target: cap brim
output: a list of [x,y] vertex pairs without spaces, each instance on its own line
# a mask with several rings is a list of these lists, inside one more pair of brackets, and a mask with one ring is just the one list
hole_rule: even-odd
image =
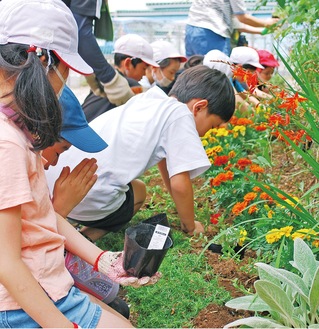
[[263,67],[260,63],[254,62],[249,62],[251,63],[247,63],[245,64],[249,64],[257,68],[259,68],[264,69],[264,65]]
[[177,54],[173,55],[175,54],[171,55],[170,54],[169,58],[179,58],[182,63],[186,62],[187,60],[187,58],[179,54]]
[[93,73],[93,69],[83,60],[79,54],[76,54],[64,53],[60,51],[54,51],[58,58],[74,71],[81,74],[86,75],[92,74]]
[[108,146],[108,144],[89,126],[78,129],[69,129],[61,131],[61,136],[70,143],[77,148],[85,152],[92,153],[100,152]]
[[139,57],[142,61],[149,65],[150,65],[154,67],[159,67],[159,64],[153,60],[148,58],[143,57]]

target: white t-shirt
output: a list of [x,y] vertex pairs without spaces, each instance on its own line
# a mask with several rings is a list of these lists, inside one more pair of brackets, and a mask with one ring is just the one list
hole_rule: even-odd
[[101,219],[117,210],[125,200],[125,193],[128,189],[128,183],[144,174],[144,172],[166,157],[168,173],[170,177],[188,170],[192,179],[208,169],[210,165],[197,131],[193,115],[186,105],[167,95],[159,88],[155,86],[148,91],[137,95],[132,98],[125,104],[102,114],[92,121],[90,125],[109,145],[106,149],[98,153],[86,153],[72,146],[69,150],[61,154],[58,164],[46,172],[51,191],[54,183],[63,167],[69,165],[71,169],[85,157],[96,157],[98,166],[97,174],[99,178],[93,187],[77,207],[70,213],[69,217],[83,221],[97,220]]
[[233,24],[232,19],[233,15],[245,14],[246,10],[244,0],[193,0],[192,4],[190,8],[187,23],[190,25],[208,29],[223,37],[230,38],[233,31]]

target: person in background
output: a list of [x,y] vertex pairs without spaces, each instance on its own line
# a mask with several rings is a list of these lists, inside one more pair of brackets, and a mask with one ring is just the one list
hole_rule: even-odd
[[266,84],[272,77],[276,68],[279,67],[279,63],[276,59],[272,53],[266,50],[257,50],[259,56],[259,60],[260,64],[265,68],[263,69],[257,69],[257,74],[259,79],[261,83],[257,88],[266,93],[269,93],[269,91]]
[[[138,35],[134,34],[128,34],[119,38],[114,45],[114,64],[118,74],[125,78],[128,82],[129,86],[134,90],[134,93],[139,93],[142,91],[142,87],[138,82],[144,75],[147,69],[151,66],[155,68],[159,66],[153,59],[153,50],[150,44],[145,39]],[[104,98],[97,96],[91,91],[84,101],[82,107],[88,122],[90,122],[99,115],[117,106],[113,103],[108,98]]]
[[[235,47],[232,51],[230,57],[230,61],[234,64],[241,67],[246,70],[252,73],[255,73],[257,69],[263,69],[264,67],[260,64],[258,52],[254,48],[248,47],[243,46],[241,47]],[[260,103],[259,98],[269,98],[269,95],[261,91],[256,88],[252,94],[249,92],[249,88],[246,83],[246,82],[242,80],[238,77],[232,80],[235,87],[239,95],[242,99],[255,107]]]
[[185,63],[183,67],[183,69],[188,69],[188,68],[203,64],[204,55],[194,55],[189,58],[188,59]]
[[176,76],[180,69],[181,63],[185,63],[187,60],[186,56],[181,55],[174,45],[170,42],[163,40],[159,40],[151,43],[153,50],[154,55],[154,59],[159,66],[159,67],[150,66],[146,71],[146,75],[140,80],[140,83],[143,87],[145,91],[155,85],[159,86],[167,95],[174,84]]
[[[200,65],[184,71],[178,78],[168,96],[156,85],[146,92],[136,95],[124,105],[111,110],[101,115],[91,122],[90,126],[109,144],[108,148],[96,154],[99,167],[97,171],[98,178],[96,183],[77,207],[71,211],[68,217],[87,228],[82,232],[94,241],[108,232],[116,232],[129,222],[143,204],[146,197],[146,186],[139,178],[146,171],[157,164],[164,182],[175,203],[183,231],[191,235],[204,232],[204,225],[195,220],[195,211],[193,189],[191,180],[209,168],[210,164],[200,139],[211,127],[217,127],[231,118],[235,108],[234,92],[229,80],[222,72]],[[57,176],[65,165],[70,165],[86,157],[86,153],[72,147],[63,154],[57,166],[46,172],[50,190],[52,188]]]
[[2,170],[0,174],[0,253],[0,326],[18,328],[53,327],[66,328],[91,327],[131,327],[130,322],[103,303],[93,297],[83,293],[74,287],[74,282],[65,265],[64,254],[65,249],[77,255],[118,283],[136,286],[154,283],[159,277],[146,278],[142,280],[128,276],[120,264],[123,260],[122,253],[112,252],[105,252],[87,240],[71,225],[54,210],[50,197],[41,156],[42,151],[60,140],[60,130],[62,122],[61,111],[57,96],[61,94],[71,68],[84,75],[93,73],[91,67],[84,62],[77,52],[78,45],[77,26],[72,14],[65,4],[59,0],[1,0],[0,5],[0,152]]
[[126,79],[116,71],[104,56],[93,32],[94,21],[100,18],[102,2],[103,0],[61,0],[68,5],[77,23],[78,29],[78,51],[81,56],[93,69],[95,73],[85,77],[93,93],[101,97],[108,97],[109,101],[117,106],[123,104],[134,95]]
[[264,19],[255,17],[247,13],[244,0],[230,0],[226,2],[222,0],[208,0],[204,1],[200,0],[193,0],[189,11],[185,34],[185,41],[186,55],[188,58],[193,55],[198,54],[204,55],[213,49],[218,49],[230,57],[231,49],[230,39],[233,32],[233,15],[242,23],[254,27],[268,27],[276,23],[279,19],[275,18],[268,18]]

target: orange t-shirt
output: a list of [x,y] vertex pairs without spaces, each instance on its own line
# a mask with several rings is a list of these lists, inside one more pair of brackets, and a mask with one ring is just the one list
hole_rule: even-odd
[[[41,286],[54,301],[66,296],[73,283],[73,279],[65,267],[64,258],[64,244],[65,238],[57,232],[57,219],[50,198],[40,153],[30,150],[31,145],[23,132],[4,114],[0,112],[0,156],[1,160],[0,181],[0,210],[21,205],[22,237],[22,247],[21,254],[23,260]],[[17,309],[21,308],[0,283],[0,311]]]

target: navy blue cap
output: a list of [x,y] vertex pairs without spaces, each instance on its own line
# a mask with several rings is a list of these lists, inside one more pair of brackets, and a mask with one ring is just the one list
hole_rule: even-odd
[[62,94],[59,100],[62,108],[62,123],[61,136],[70,143],[79,149],[86,152],[93,153],[100,152],[108,146],[106,142],[89,126],[84,114],[83,110],[77,98],[74,94],[69,87],[65,86],[63,90]]

